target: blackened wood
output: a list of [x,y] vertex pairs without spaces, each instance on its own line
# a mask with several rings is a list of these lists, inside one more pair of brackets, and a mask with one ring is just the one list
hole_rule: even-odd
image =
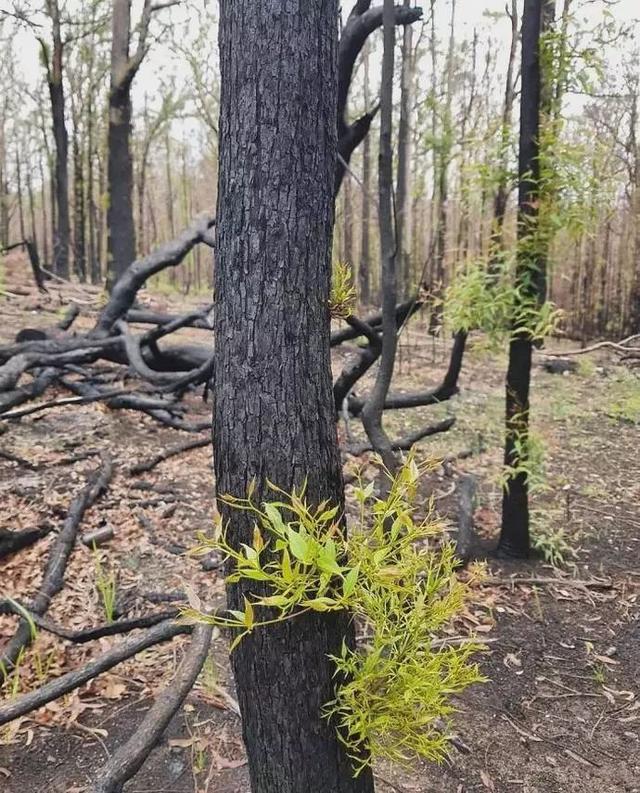
[[[75,543],[80,524],[87,509],[93,505],[109,484],[113,469],[110,458],[104,455],[100,467],[92,474],[87,484],[73,500],[61,530],[51,548],[41,585],[29,607],[29,611],[41,616],[48,610],[51,600],[63,587],[66,567]],[[21,619],[15,634],[6,646],[0,660],[0,677],[5,678],[14,666],[22,650],[30,645],[34,638],[31,625],[25,619]]]
[[[49,534],[52,530],[52,526],[44,526],[44,527],[36,529],[15,532],[6,530],[0,530],[0,559],[31,545]],[[4,456],[1,451],[0,456]]]
[[[455,418],[451,417],[441,421],[436,424],[428,426],[395,440],[391,440],[390,444],[392,451],[410,450],[416,443],[425,438],[448,431],[455,424]],[[359,456],[369,451],[377,451],[370,442],[347,448],[348,455]]]
[[111,669],[123,661],[150,647],[173,638],[178,635],[192,632],[192,626],[179,624],[171,619],[154,626],[140,635],[130,637],[112,648],[80,669],[65,674],[55,679],[36,690],[18,697],[0,706],[0,726],[24,715],[78,688],[99,675]]
[[[289,491],[307,481],[307,498],[315,505],[326,498],[341,505],[343,492],[331,382],[328,309],[336,143],[336,110],[337,0],[283,4],[280,0],[224,0],[220,4],[221,101],[215,313],[214,458],[218,492],[244,496],[253,477],[256,481],[255,500],[269,498],[266,479]],[[372,775],[367,769],[356,779],[334,726],[321,716],[322,706],[334,696],[334,669],[326,655],[338,652],[344,639],[353,642],[353,630],[345,616],[337,614],[311,614],[252,633],[239,644],[232,655],[253,793],[370,793],[373,789]],[[252,520],[219,502],[231,543],[251,542]],[[230,607],[242,607],[243,588],[236,584],[228,589]]]
[[193,631],[191,642],[173,680],[158,696],[131,738],[122,746],[117,749],[99,773],[97,781],[91,793],[122,793],[123,785],[137,773],[152,750],[160,740],[170,721],[180,708],[191,690],[207,658],[213,632],[212,625],[199,625]]
[[[541,105],[543,94],[543,71],[541,61],[541,41],[553,17],[549,12],[554,6],[554,0],[525,0],[522,24],[521,107],[519,159],[518,234],[519,247],[516,277],[526,300],[544,302],[546,278],[546,252],[536,237],[538,230],[538,207],[541,189],[540,138]],[[529,399],[532,353],[532,341],[527,329],[514,326],[509,348],[509,361],[506,382],[506,423],[504,465],[518,469],[517,475],[510,477],[503,494],[502,513],[502,528],[498,548],[499,553],[508,556],[527,558],[530,548],[529,525],[529,484],[525,467],[529,429]]]
[[[396,324],[399,328],[405,321],[422,307],[423,303],[421,299],[414,297],[396,306]],[[348,327],[335,331],[331,335],[331,346],[333,347],[348,341],[355,339],[364,334],[357,328],[350,325]],[[382,323],[382,312],[375,312],[363,318],[362,321],[371,327],[380,330]]]

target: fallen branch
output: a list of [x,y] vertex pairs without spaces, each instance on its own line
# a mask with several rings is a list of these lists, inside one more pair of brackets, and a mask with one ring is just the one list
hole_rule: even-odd
[[116,750],[99,773],[98,778],[93,789],[93,793],[121,793],[124,784],[136,774],[154,747],[158,743],[172,718],[178,711],[191,690],[207,658],[213,632],[213,625],[199,625],[194,628],[191,643],[174,678],[157,698],[130,740]]
[[211,437],[200,438],[186,442],[178,446],[163,450],[162,452],[146,461],[141,462],[134,465],[128,470],[130,474],[135,475],[147,472],[151,470],[159,464],[170,458],[191,450],[208,446],[211,444]]
[[[448,368],[446,373],[440,385],[431,391],[419,392],[411,394],[391,394],[386,397],[384,404],[384,410],[397,409],[402,409],[439,404],[450,399],[459,393],[458,382],[463,360],[467,337],[465,333],[459,332],[455,336]],[[351,395],[348,400],[349,412],[354,416],[358,416],[362,413],[365,403],[364,399]]]
[[25,616],[35,624],[40,629],[76,644],[83,644],[104,637],[125,634],[137,629],[147,628],[177,617],[180,610],[176,609],[140,617],[124,619],[98,626],[77,630],[72,630],[61,626],[49,619],[29,610],[29,608],[21,603],[11,600],[0,601],[0,613],[11,613],[21,616]]
[[31,470],[37,470],[39,466],[20,456],[13,453],[8,450],[0,449],[0,459],[3,459],[9,462],[13,462],[22,467]]
[[191,227],[185,230],[180,236],[157,249],[147,256],[131,264],[114,285],[108,302],[100,315],[92,334],[99,337],[110,333],[116,321],[124,316],[132,307],[138,291],[151,276],[167,268],[178,266],[195,245],[204,241],[209,231],[215,224],[215,217],[209,214],[199,216]]
[[23,695],[0,706],[0,726],[19,718],[78,688],[94,678],[149,647],[171,639],[178,635],[192,632],[192,626],[171,621],[165,621],[151,628],[140,636],[130,637],[78,670],[71,671],[55,679],[36,690]]
[[[452,427],[455,422],[455,417],[451,417],[433,425],[429,426],[396,440],[391,442],[391,447],[394,451],[405,450],[409,450],[412,446],[423,438],[447,431]],[[373,451],[372,445],[367,442],[346,450],[348,454],[355,456],[359,456],[367,452]]]
[[[72,502],[66,519],[61,530],[52,546],[41,585],[29,607],[29,611],[42,617],[48,609],[52,599],[63,587],[66,567],[75,543],[81,521],[87,509],[92,506],[107,487],[112,475],[113,468],[110,458],[104,454],[100,467],[91,476],[87,484]],[[34,638],[32,627],[27,620],[23,618],[0,659],[0,677],[6,678],[22,651],[31,644]]]
[[479,582],[481,586],[535,586],[533,585],[548,586],[577,587],[581,588],[604,589],[608,590],[613,588],[613,583],[611,579],[589,579],[585,580],[575,579],[565,579],[550,577],[515,577],[513,578],[493,577],[483,579]]
[[0,530],[0,560],[20,550],[33,544],[49,534],[52,530],[53,526],[46,526],[41,528],[16,532],[4,530]]
[[585,354],[607,348],[625,354],[636,352],[640,352],[640,348],[632,348],[625,346],[634,341],[640,339],[640,334],[634,334],[618,342],[604,341],[584,348],[565,351],[551,351],[543,350],[544,356],[555,357],[575,356]]

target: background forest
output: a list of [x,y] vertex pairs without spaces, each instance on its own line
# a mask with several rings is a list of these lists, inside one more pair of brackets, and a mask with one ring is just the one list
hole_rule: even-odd
[[[428,3],[423,16],[398,39],[395,129],[397,166],[396,203],[403,290],[407,295],[418,283],[445,284],[489,255],[497,193],[507,206],[505,225],[508,240],[516,233],[514,195],[519,81],[518,4],[457,2]],[[107,268],[109,76],[118,52],[111,46],[111,3],[21,4],[0,18],[2,99],[0,110],[0,245],[30,236],[36,241],[41,258],[65,278],[71,271],[82,281],[103,282]],[[563,328],[574,338],[616,337],[637,326],[635,263],[638,257],[638,55],[632,5],[565,0],[560,5],[553,63],[554,167],[559,189],[549,267],[549,299],[566,312]],[[177,235],[195,215],[215,204],[219,87],[216,3],[156,3],[146,16],[141,4],[121,4],[120,46],[129,46],[135,66],[129,75],[133,131],[130,147],[134,225],[124,243],[139,256]],[[354,152],[337,207],[335,256],[357,271],[359,300],[366,305],[376,302],[380,276],[374,194],[378,139],[374,133]],[[381,40],[372,36],[356,68],[347,114],[352,121],[375,109],[379,95]],[[206,293],[211,287],[211,270],[202,251],[196,247],[182,271],[172,271],[169,288]]]

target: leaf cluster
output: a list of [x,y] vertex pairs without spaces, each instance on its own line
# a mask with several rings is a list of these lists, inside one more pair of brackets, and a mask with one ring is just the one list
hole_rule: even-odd
[[329,301],[329,306],[331,317],[345,319],[353,314],[357,297],[354,282],[352,269],[349,264],[337,261],[333,267],[331,289]]
[[467,263],[464,271],[460,272],[447,288],[443,299],[445,322],[455,331],[482,331],[487,337],[491,346],[499,346],[510,340],[515,334],[519,336],[525,335],[533,342],[541,342],[557,329],[562,317],[561,313],[549,300],[540,303],[530,282],[531,275],[523,274],[516,278],[516,262],[510,258],[491,265],[484,258]]
[[235,548],[227,541],[225,529],[219,525],[216,539],[203,539],[202,552],[214,549],[223,554],[229,566],[228,582],[256,582],[257,593],[245,597],[243,610],[230,611],[223,617],[205,615],[195,608],[185,610],[186,618],[238,629],[232,647],[253,630],[309,612],[348,611],[367,637],[356,649],[344,643],[340,655],[331,658],[336,666],[336,697],[325,706],[325,716],[332,720],[353,761],[356,775],[376,757],[405,762],[417,757],[441,761],[447,752],[446,718],[454,709],[449,697],[483,678],[470,658],[480,647],[474,640],[458,647],[434,642],[435,634],[450,623],[462,606],[467,587],[456,578],[453,547],[430,542],[442,532],[430,506],[426,517],[417,517],[415,503],[418,481],[425,469],[410,455],[391,481],[385,496],[375,495],[373,484],[356,486],[355,495],[359,505],[359,519],[347,539],[338,507],[325,502],[312,509],[302,492],[285,492],[270,484],[278,499],[256,506],[250,492],[247,498],[223,497],[230,507],[250,512],[255,518],[252,542]]

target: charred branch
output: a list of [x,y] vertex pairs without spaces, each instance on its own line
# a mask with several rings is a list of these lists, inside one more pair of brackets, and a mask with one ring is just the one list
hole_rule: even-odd
[[117,645],[80,669],[65,674],[37,689],[0,706],[0,726],[27,714],[48,703],[78,688],[94,678],[148,648],[171,639],[178,635],[192,632],[192,626],[178,623],[170,620],[154,626],[141,635],[132,637]]
[[137,773],[154,747],[158,743],[172,718],[179,710],[192,688],[206,660],[213,632],[212,625],[199,625],[194,628],[191,643],[174,678],[158,697],[129,741],[116,750],[99,774],[92,793],[121,793],[124,784]]
[[45,526],[37,529],[27,530],[16,532],[4,530],[0,530],[0,559],[4,558],[20,550],[33,544],[49,534],[52,530],[52,526]]
[[[464,355],[466,343],[466,334],[460,331],[455,337],[448,369],[440,385],[433,390],[411,394],[392,394],[387,396],[384,405],[384,410],[401,409],[433,405],[449,400],[459,392],[458,382]],[[361,414],[365,401],[352,395],[348,401],[349,412],[356,417]]]
[[[394,451],[402,451],[411,449],[414,444],[427,437],[448,431],[455,423],[455,417],[451,417],[442,421],[424,428],[401,438],[391,441],[391,449]],[[367,452],[374,451],[372,444],[368,442],[349,448],[346,453],[355,456],[359,456]]]
[[[66,567],[75,544],[81,522],[87,509],[93,505],[109,484],[113,469],[110,458],[104,455],[100,466],[91,476],[87,484],[72,502],[62,528],[52,546],[41,585],[28,609],[35,615],[42,616],[46,613],[53,597],[60,592],[63,586]],[[22,650],[30,645],[34,638],[32,628],[27,619],[22,618],[14,636],[7,645],[0,661],[0,675],[5,678],[14,666]]]

